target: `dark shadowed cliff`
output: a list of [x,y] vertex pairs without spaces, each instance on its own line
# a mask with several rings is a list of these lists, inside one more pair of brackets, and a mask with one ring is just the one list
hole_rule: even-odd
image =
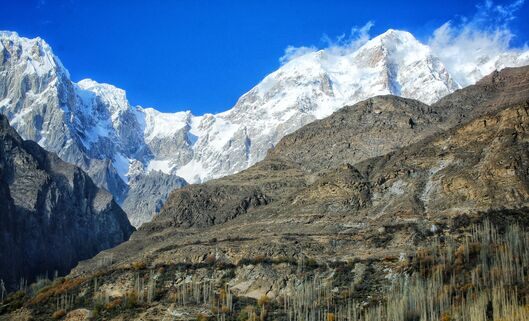
[[22,140],[3,115],[0,116],[0,278],[13,290],[21,279],[33,281],[36,276],[53,275],[56,270],[60,274],[66,273],[77,264],[79,260],[90,258],[102,250],[110,248],[128,239],[134,229],[130,224],[126,216],[107,191],[97,188],[90,178],[79,168],[61,161],[55,154],[48,153],[34,142]]

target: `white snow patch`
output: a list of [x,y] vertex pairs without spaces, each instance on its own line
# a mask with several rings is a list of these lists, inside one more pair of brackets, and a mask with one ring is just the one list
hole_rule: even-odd
[[229,142],[240,128],[238,125],[229,122],[221,118],[216,118],[214,122],[211,126],[209,131],[210,139],[210,143],[212,147],[218,151],[222,151]]
[[171,174],[171,171],[173,167],[172,162],[171,160],[152,160],[148,163],[147,170],[148,173],[152,171],[160,171],[167,174]]
[[199,183],[203,182],[206,177],[208,177],[209,172],[205,169],[203,163],[194,159],[185,165],[176,170],[174,174],[183,178],[189,183]]
[[112,116],[112,120],[114,123],[120,113],[118,112],[124,111],[130,108],[130,106],[127,99],[125,90],[121,89],[109,84],[103,83],[99,83],[91,79],[83,79],[76,84],[82,89],[91,92],[104,101],[109,108],[109,111]]
[[395,181],[389,189],[389,191],[391,194],[398,195],[403,195],[405,192],[405,188],[407,185],[405,182],[399,179],[400,180]]
[[435,187],[434,184],[434,176],[440,171],[447,167],[451,162],[451,160],[446,160],[442,159],[444,160],[440,160],[437,166],[431,168],[428,173],[429,175],[423,191],[420,197],[420,198],[423,203],[425,208],[426,208],[430,198],[430,195],[433,191]]
[[149,142],[156,138],[163,138],[172,136],[188,124],[192,115],[189,111],[172,113],[163,113],[151,108],[145,108],[140,110],[144,112],[144,129],[145,141]]

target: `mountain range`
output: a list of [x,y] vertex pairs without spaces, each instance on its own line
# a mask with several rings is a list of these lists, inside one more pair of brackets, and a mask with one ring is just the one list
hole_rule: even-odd
[[[233,263],[244,256],[257,256],[262,249],[268,256],[297,255],[293,252],[280,252],[286,248],[292,251],[296,244],[281,243],[281,237],[290,233],[300,236],[296,240],[352,233],[374,232],[380,226],[415,224],[424,229],[462,214],[479,217],[485,212],[505,208],[520,208],[528,205],[529,189],[527,182],[527,153],[522,151],[526,143],[527,103],[529,99],[529,66],[495,72],[473,85],[449,95],[430,106],[414,100],[392,96],[379,96],[345,107],[326,118],[307,125],[282,139],[267,155],[264,160],[236,174],[175,190],[170,195],[160,214],[150,222],[142,225],[129,241],[113,249],[116,259],[124,261],[149,256],[149,261],[179,258],[184,261],[225,250],[223,258]],[[214,238],[218,240],[234,235],[243,238],[235,241],[246,245],[248,252],[232,250],[233,244],[220,245],[214,242],[215,250],[201,242],[193,246],[194,241]],[[377,156],[368,156],[358,147],[357,138],[379,135]],[[307,256],[319,256],[317,247],[305,246],[302,250]],[[264,246],[276,238],[278,248]],[[349,248],[334,250],[347,257]],[[173,244],[190,244],[191,250],[186,246],[178,247]],[[327,143],[331,137],[334,144]]]
[[[196,116],[189,112],[163,113],[154,109],[130,105],[124,90],[88,79],[77,82],[72,81],[67,70],[46,42],[40,38],[28,39],[11,32],[0,32],[0,112],[7,116],[12,125],[23,138],[33,140],[65,161],[77,165],[88,173],[97,185],[108,190],[127,213],[133,225],[138,226],[150,220],[162,207],[170,191],[190,183],[199,183],[239,172],[265,158],[267,151],[278,143],[280,139],[307,124],[330,115],[341,108],[374,96],[390,94],[413,99],[429,104],[477,80],[495,70],[529,63],[529,51],[477,57],[474,64],[447,68],[433,50],[406,31],[389,30],[354,49],[343,51],[328,49],[308,53],[288,61],[241,97],[233,107],[222,113]],[[370,152],[362,151],[365,159],[387,152],[387,148],[370,148]],[[370,135],[370,141],[378,138]]]
[[286,61],[224,113],[196,116],[188,112],[162,113],[154,109],[130,105],[123,90],[88,79],[75,82],[43,39],[27,39],[10,32],[0,32],[0,282],[0,320],[9,320],[233,320],[426,320],[449,321],[526,320],[529,288],[529,66],[509,67],[529,64],[529,52],[511,50],[491,57],[469,52],[475,63],[444,65],[440,55],[405,31],[391,30],[353,48],[331,48],[306,53]]
[[[448,95],[433,104],[390,95],[378,96],[342,108],[324,119],[315,121],[284,137],[261,161],[235,174],[176,189],[169,196],[159,214],[132,234],[130,240],[79,263],[65,279],[50,281],[35,291],[9,296],[0,308],[0,320],[48,320],[50,316],[67,320],[158,320],[166,318],[178,320],[397,320],[488,320],[487,311],[497,319],[522,321],[526,319],[529,265],[529,201],[529,70],[527,66],[496,71],[474,84]],[[363,137],[375,136],[373,148],[363,145]]]

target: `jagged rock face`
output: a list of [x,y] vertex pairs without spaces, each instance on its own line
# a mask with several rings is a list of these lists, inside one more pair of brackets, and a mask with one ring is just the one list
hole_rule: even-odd
[[[529,66],[495,73],[477,84],[450,95],[441,103],[429,106],[410,100],[389,96],[375,98],[341,110],[328,118],[305,127],[282,140],[266,159],[239,173],[199,185],[191,185],[172,192],[159,215],[139,229],[129,241],[112,250],[117,261],[128,262],[141,257],[155,265],[170,262],[199,262],[212,253],[228,262],[259,256],[276,257],[291,257],[308,256],[324,262],[357,258],[396,256],[408,247],[418,245],[441,226],[448,226],[461,217],[479,219],[500,209],[525,212],[529,202],[529,105]],[[346,142],[371,133],[380,133],[381,137],[391,137],[383,142],[385,150],[394,150],[384,155],[369,159],[343,147]],[[92,268],[93,262],[84,262],[74,273]],[[373,128],[360,124],[367,119],[377,125]],[[327,143],[330,137],[336,137],[337,145]],[[453,116],[447,108],[452,105]],[[211,239],[223,241],[207,243]],[[407,121],[411,116],[414,126]]]
[[447,96],[432,105],[437,111],[447,124],[459,124],[489,112],[495,111],[504,106],[518,103],[526,101],[529,96],[529,89],[527,85],[529,81],[529,70],[526,66],[519,68],[506,68],[500,72],[495,71],[478,81],[475,86],[470,86],[462,90],[456,92],[457,94]]
[[4,280],[10,289],[14,289],[21,278],[32,281],[37,276],[47,274],[51,277],[55,271],[65,274],[81,260],[89,258],[101,251],[112,247],[127,240],[134,229],[127,219],[126,215],[114,201],[111,194],[95,185],[86,173],[77,167],[66,163],[53,154],[48,153],[33,141],[24,141],[9,124],[5,116],[0,115],[0,214],[0,258],[0,279]]
[[[24,138],[35,140],[43,147],[58,154],[62,159],[77,165],[86,171],[98,185],[110,191],[131,216],[131,220],[137,226],[151,218],[169,191],[181,183],[165,185],[161,181],[154,188],[156,178],[164,179],[156,171],[183,178],[190,183],[199,183],[241,171],[263,159],[269,150],[285,136],[313,121],[328,116],[341,108],[374,96],[391,94],[431,103],[465,85],[473,83],[478,75],[507,66],[517,66],[529,63],[528,52],[490,57],[483,66],[478,63],[468,75],[458,69],[456,82],[434,50],[417,41],[409,32],[391,30],[369,41],[355,51],[339,52],[330,49],[309,53],[291,60],[269,75],[239,99],[235,106],[223,113],[194,116],[190,112],[162,113],[151,108],[131,107],[122,89],[87,79],[74,83],[49,46],[41,39],[24,39],[13,33],[0,32],[0,112],[5,113]],[[152,188],[136,188],[128,182],[134,177],[142,177]],[[388,152],[387,148],[376,148],[369,151],[360,148],[359,153],[369,157]],[[420,117],[423,112],[417,104],[417,109],[407,108],[413,117]],[[146,200],[139,208],[132,208],[138,198]],[[371,132],[369,140],[385,140]],[[405,136],[395,148],[406,143]],[[425,127],[431,119],[423,119]],[[180,182],[178,178],[172,177],[171,181]]]
[[527,170],[529,163],[529,105],[524,102],[492,114],[480,117],[439,136],[424,141],[405,149],[359,165],[374,184],[371,188],[372,197],[368,216],[389,220],[396,216],[427,217],[431,220],[456,216],[461,213],[473,214],[503,207],[516,208],[527,206],[529,202],[529,174]]
[[[160,211],[170,191],[180,188],[188,184],[184,180],[176,176],[166,174],[155,170],[147,175],[142,175],[134,178],[134,181],[130,182],[130,186],[125,200],[122,205],[123,210],[127,213],[132,225],[139,226],[146,221],[150,221],[154,215]],[[145,197],[145,195],[155,195],[158,197]],[[145,216],[151,212],[151,217]]]
[[48,150],[57,153],[60,158],[70,163],[75,164],[91,174],[97,184],[112,192],[118,200],[126,189],[126,185],[118,176],[112,162],[112,142],[108,139],[102,139],[97,149],[88,148],[85,144],[90,138],[90,129],[97,125],[94,116],[104,119],[108,117],[104,107],[96,101],[89,107],[84,103],[90,95],[71,82],[67,71],[53,54],[51,48],[40,38],[29,40],[12,33],[0,33],[0,48],[4,55],[0,69],[0,102],[0,111],[8,117],[13,126],[23,138],[35,141]]
[[164,229],[169,226],[176,227],[204,227],[223,223],[256,208],[260,207],[280,198],[285,193],[305,185],[305,178],[299,166],[273,161],[264,161],[255,165],[252,170],[244,171],[235,176],[211,181],[206,184],[190,185],[185,188],[173,191],[168,201],[162,209],[158,218],[155,222],[146,223],[143,230],[157,230]]
[[441,130],[441,116],[431,107],[418,101],[390,96],[379,96],[339,110],[330,117],[314,122],[283,138],[269,154],[268,158],[279,158],[297,163],[309,171],[316,172],[336,167],[346,162],[354,164],[363,160],[379,156],[408,145]]
[[145,180],[145,184],[159,186],[148,188],[129,187],[127,174],[129,170],[131,158],[144,162],[152,158],[152,150],[144,143],[143,124],[138,110],[129,105],[124,91],[109,85],[99,84],[90,80],[84,80],[76,84],[71,81],[67,71],[53,54],[51,48],[41,39],[24,39],[13,33],[0,33],[0,46],[2,55],[0,70],[0,112],[4,113],[24,138],[34,140],[48,150],[57,153],[60,158],[80,167],[88,173],[97,185],[110,191],[119,203],[123,203],[129,194],[133,199],[125,203],[127,209],[136,202],[138,192],[155,193],[142,195],[143,203],[134,208],[134,223],[140,224],[157,212],[169,191],[184,184],[183,180],[176,176],[154,183],[161,175],[146,173],[136,180]]

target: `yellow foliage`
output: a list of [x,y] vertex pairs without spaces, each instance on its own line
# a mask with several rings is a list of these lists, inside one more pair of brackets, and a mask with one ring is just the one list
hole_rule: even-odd
[[66,315],[66,311],[62,309],[56,311],[52,314],[52,318],[56,320],[60,319]]
[[440,317],[439,321],[451,321],[454,319],[449,315],[451,314],[449,314],[445,312],[446,313],[443,313]]
[[112,301],[105,305],[105,309],[110,310],[111,310],[117,307],[122,304],[122,300],[121,298],[117,298],[113,300]]
[[201,313],[202,314],[198,314],[197,317],[197,321],[206,321],[210,319],[209,316],[206,315]]
[[142,270],[146,268],[146,263],[143,261],[136,261],[131,264],[132,269],[137,270]]
[[78,278],[67,279],[63,279],[59,282],[58,282],[38,293],[30,302],[30,304],[37,304],[41,303],[45,301],[52,296],[61,295],[66,293],[72,289],[77,287],[86,281],[88,279],[85,277],[76,277]]
[[258,305],[262,306],[268,304],[269,302],[269,297],[265,295],[263,295],[259,298],[258,303]]

